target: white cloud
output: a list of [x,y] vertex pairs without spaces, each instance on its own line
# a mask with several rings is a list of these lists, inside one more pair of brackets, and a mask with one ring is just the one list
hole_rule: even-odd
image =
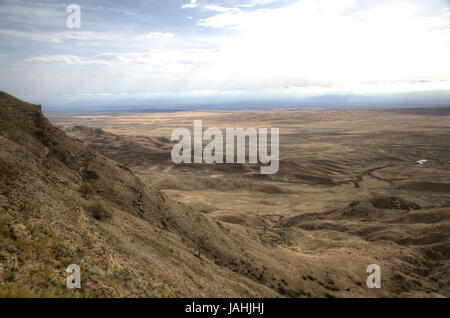
[[33,41],[53,43],[63,43],[68,40],[89,41],[112,41],[110,42],[119,41],[123,41],[128,43],[145,40],[164,40],[169,39],[175,36],[173,33],[161,32],[151,32],[143,34],[116,32],[102,32],[80,31],[70,30],[72,31],[54,32],[44,32],[38,33],[21,31],[9,29],[0,29],[0,35],[2,35],[13,38],[25,38]]
[[35,57],[24,60],[27,63],[47,63],[61,65],[70,65],[79,66],[96,65],[111,66],[112,64],[105,60],[97,59],[89,59],[74,55],[46,55],[44,56]]
[[139,39],[157,40],[164,39],[168,39],[174,37],[174,35],[173,33],[155,32],[151,32],[141,36],[136,37]]
[[277,2],[286,2],[290,0],[250,0],[249,3],[246,3],[237,5],[237,7],[251,8],[252,7],[263,5],[265,5]]
[[26,20],[21,22],[27,22],[31,20],[35,20],[39,18],[47,19],[65,15],[65,11],[57,9],[64,8],[64,4],[52,4],[32,3],[27,3],[22,5],[19,3],[4,3],[0,5],[0,14],[6,14],[5,18],[8,18],[12,16],[19,16]]
[[218,61],[215,60],[214,50],[153,50],[149,52],[139,53],[129,52],[131,53],[116,53],[112,52],[104,53],[100,53],[89,57],[85,57],[73,55],[47,55],[30,58],[25,60],[26,63],[33,64],[47,64],[67,66],[88,66],[121,67],[125,67],[130,70],[135,67],[141,71],[146,70],[154,69],[178,71],[189,71],[198,66],[204,66]]
[[9,29],[0,29],[0,34],[8,37],[17,38],[25,38],[33,41],[55,43],[62,43],[66,40],[92,40],[105,39],[106,37],[102,35],[91,32],[83,31],[72,31],[41,33],[37,33],[21,31]]
[[[288,94],[339,92],[353,90],[370,91],[385,90],[449,88],[450,68],[448,61],[450,54],[450,16],[443,6],[430,6],[417,0],[370,2],[369,6],[360,6],[356,0],[303,0],[285,7],[270,8],[257,6],[270,1],[258,0],[228,8],[224,1],[206,2],[186,1],[188,6],[198,7],[195,17],[197,23],[209,32],[200,33],[178,31],[174,34],[165,32],[97,31],[70,30],[59,32],[28,32],[9,29],[0,29],[3,42],[25,39],[44,43],[34,43],[42,54],[25,60],[30,79],[29,87],[34,87],[37,78],[49,84],[38,89],[60,91],[65,87],[75,87],[73,94],[97,92],[109,92],[116,94],[126,91],[131,93],[137,90],[214,92],[223,90],[248,92],[275,91]],[[12,68],[0,76],[1,84],[12,82],[7,77],[15,73]],[[200,14],[204,19],[197,20]]]
[[[93,55],[53,55],[30,58],[26,62],[33,63],[69,66],[93,66],[106,68],[99,76],[108,77],[118,83],[131,82],[130,86],[121,87],[120,91],[143,85],[174,90],[243,90],[278,89],[282,87],[301,87],[311,91],[311,87],[345,90],[349,88],[374,89],[393,87],[400,88],[392,83],[410,83],[404,87],[448,87],[450,76],[450,66],[448,62],[450,52],[449,27],[440,7],[438,13],[425,15],[416,3],[387,3],[362,10],[351,0],[343,0],[336,4],[334,0],[319,1],[305,0],[288,7],[273,9],[259,9],[251,12],[245,11],[218,12],[201,22],[204,27],[233,29],[232,35],[226,35],[203,38],[202,49],[186,49],[193,43],[188,39],[177,36],[172,44],[184,49],[175,49],[171,44],[158,49],[152,47],[138,52],[106,52]],[[171,35],[151,34],[148,38],[171,38]],[[140,34],[140,41],[144,41],[146,34]]]
[[250,81],[288,82],[302,80],[311,82],[320,81],[324,83],[346,83],[376,80],[380,81],[393,79],[404,80],[419,78],[439,79],[450,78],[450,66],[448,59],[450,52],[449,24],[446,18],[436,10],[434,15],[423,15],[423,7],[415,2],[390,2],[370,7],[364,10],[359,9],[355,0],[325,0],[319,1],[305,0],[286,7],[275,9],[260,9],[252,11],[229,12],[219,13],[198,22],[205,27],[235,30],[235,36],[217,39],[221,49],[221,59],[212,73],[222,75],[231,79],[236,73]]
[[106,92],[100,92],[96,93],[80,93],[79,96],[89,97],[94,96],[98,96],[102,97],[102,96],[104,97],[113,96],[114,94]]
[[241,10],[237,8],[232,8],[215,5],[204,5],[203,8],[210,11],[219,12],[238,12]]
[[197,1],[198,0],[190,0],[190,2],[185,4],[180,7],[184,9],[191,8],[196,8],[198,6]]

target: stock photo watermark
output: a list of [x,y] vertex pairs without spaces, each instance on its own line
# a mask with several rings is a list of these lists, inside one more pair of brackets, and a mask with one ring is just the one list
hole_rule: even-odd
[[67,28],[72,29],[80,29],[81,27],[81,9],[79,5],[75,4],[70,4],[67,8],[67,13],[71,13],[70,14],[67,18],[66,23]]
[[67,278],[66,284],[67,288],[72,289],[77,289],[81,288],[81,271],[79,265],[73,264],[72,264],[67,267],[66,272],[70,274]]
[[[259,128],[258,131],[254,128],[249,128],[245,130],[242,128],[225,128],[225,135],[226,138],[224,155],[224,137],[222,131],[218,128],[209,128],[203,131],[203,125],[202,120],[194,120],[193,161],[192,159],[192,138],[190,130],[182,127],[174,129],[171,136],[171,140],[179,142],[172,148],[171,155],[172,161],[176,164],[181,164],[202,163],[211,164],[215,163],[219,164],[246,163],[246,141],[248,138],[248,163],[255,164],[259,163],[263,164],[260,169],[260,174],[274,174],[278,172],[279,168],[279,128],[270,128],[270,155],[268,152],[268,128]],[[203,141],[211,141],[206,145],[203,149]]]
[[381,267],[376,264],[372,264],[367,267],[366,272],[370,274],[367,279],[366,284],[369,289],[378,288],[376,289],[381,288]]

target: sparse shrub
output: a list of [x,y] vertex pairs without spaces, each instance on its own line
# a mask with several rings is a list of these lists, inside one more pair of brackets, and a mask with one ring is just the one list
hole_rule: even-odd
[[95,191],[91,184],[87,183],[83,183],[80,187],[80,192],[83,198],[84,198],[88,200],[92,197],[91,196],[95,193]]
[[132,276],[131,272],[127,269],[117,269],[119,270],[114,270],[114,272],[112,274],[112,278],[118,281],[123,283],[127,283],[131,281],[132,280]]
[[12,163],[3,159],[4,158],[0,158],[0,192],[4,194],[10,193],[9,192],[14,184],[14,180],[16,179],[19,174],[19,169]]
[[40,129],[34,132],[34,136],[45,146],[47,146],[51,143],[50,142],[47,135],[44,130]]
[[161,141],[163,143],[171,143],[171,139],[170,141],[167,137],[161,136],[162,137],[158,137],[159,141]]
[[84,258],[85,256],[85,251],[79,247],[77,247],[74,254],[75,259],[80,260]]
[[51,247],[52,254],[54,255],[55,259],[60,260],[71,256],[71,253],[69,249],[62,244],[61,243],[57,243]]
[[19,172],[19,171],[14,164],[2,158],[0,158],[0,177],[11,177],[16,176]]
[[39,289],[44,295],[48,292],[50,292],[49,288],[52,284],[53,286],[52,271],[54,270],[54,266],[52,265],[41,263],[37,265],[36,270],[32,275],[30,275],[28,283],[32,286]]
[[17,274],[18,269],[14,267],[8,267],[4,269],[3,274],[3,279],[7,282],[11,282],[15,281],[16,277],[16,272]]
[[84,170],[84,179],[87,181],[95,180],[99,179],[99,177],[97,173],[95,172],[97,171],[91,170]]
[[28,286],[23,285],[19,286],[17,283],[13,283],[9,282],[5,284],[0,289],[0,298],[29,298],[34,297],[33,293],[31,291]]
[[39,211],[39,210],[35,203],[30,200],[24,199],[25,200],[21,200],[18,205],[18,211],[24,216],[29,216],[34,214]]
[[112,214],[108,211],[105,208],[101,203],[95,203],[95,204],[88,206],[86,209],[94,218],[101,221],[104,220],[108,219],[112,217]]
[[[67,156],[66,152],[63,151],[57,148],[53,147],[51,150],[51,152],[52,156],[56,158],[59,161],[66,165],[69,163],[69,160]],[[55,145],[58,143],[52,142],[53,145]]]
[[12,238],[12,234],[3,218],[0,218],[0,249],[6,245],[6,239],[10,239]]
[[45,122],[46,120],[42,113],[39,111],[34,114],[34,123],[36,127],[41,128],[41,129],[45,127]]

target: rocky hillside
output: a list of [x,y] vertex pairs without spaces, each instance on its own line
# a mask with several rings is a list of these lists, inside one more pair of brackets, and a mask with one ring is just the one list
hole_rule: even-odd
[[[185,296],[278,295],[275,291],[234,272],[225,266],[230,253],[226,251],[226,245],[239,244],[238,238],[230,234],[230,230],[168,199],[165,195],[137,177],[125,167],[96,153],[51,125],[43,115],[40,106],[28,104],[2,92],[0,96],[0,221],[1,237],[0,246],[1,296],[80,296]],[[71,263],[80,264],[82,275],[82,289],[75,291],[65,288],[66,268]],[[202,243],[211,233],[217,240],[213,243]],[[223,264],[216,266],[213,255]]]
[[[263,235],[255,230],[235,224],[223,223],[169,198],[146,181],[133,174],[128,168],[99,154],[52,125],[43,115],[40,107],[19,100],[0,91],[0,296],[75,297],[260,297],[301,296],[320,297],[418,295],[414,285],[407,284],[418,267],[423,268],[427,265],[412,252],[406,251],[401,255],[420,264],[406,264],[401,280],[392,279],[403,270],[392,267],[390,258],[375,260],[367,242],[360,242],[358,257],[336,249],[325,254],[304,253],[276,243],[284,237],[272,237],[270,232]],[[365,286],[367,264],[380,263],[387,282],[382,289],[370,290]],[[81,266],[82,289],[70,290],[66,287],[66,267],[70,264],[77,264]],[[420,290],[429,290],[432,296],[438,291],[425,280]],[[299,226],[298,220],[291,220],[293,230]],[[392,256],[399,252],[392,248]]]

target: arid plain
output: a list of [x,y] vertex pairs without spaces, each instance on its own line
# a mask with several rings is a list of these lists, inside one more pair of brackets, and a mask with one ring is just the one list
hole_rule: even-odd
[[[198,111],[165,113],[65,115],[49,114],[51,122],[62,128],[71,136],[79,139],[100,153],[128,167],[176,200],[192,207],[243,232],[256,231],[256,240],[280,249],[286,253],[326,259],[318,270],[327,276],[327,262],[340,269],[341,273],[333,273],[334,280],[316,282],[336,296],[355,295],[348,281],[351,274],[360,272],[357,289],[365,289],[366,267],[370,264],[380,264],[384,283],[396,296],[450,296],[450,108],[418,109],[330,109],[280,109],[249,111]],[[258,164],[173,164],[169,153],[174,144],[169,139],[174,128],[181,127],[192,129],[194,120],[203,120],[203,128],[280,128],[280,169],[275,175],[261,175]],[[315,277],[305,275],[302,279],[316,281]]]

